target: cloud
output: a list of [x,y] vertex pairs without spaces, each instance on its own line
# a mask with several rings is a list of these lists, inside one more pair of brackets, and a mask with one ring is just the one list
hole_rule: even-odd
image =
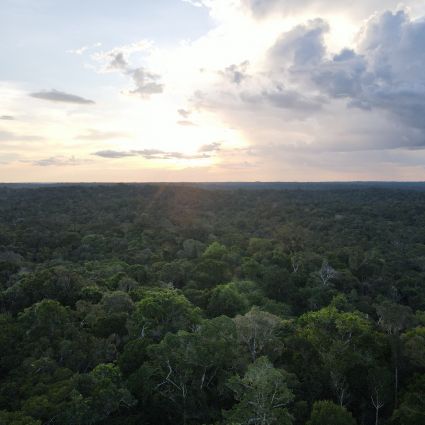
[[244,161],[240,162],[228,162],[220,163],[216,165],[217,168],[233,170],[253,169],[258,167],[258,164],[247,161]]
[[[90,151],[101,169],[113,164],[113,172],[126,174],[146,159],[186,161],[192,165],[191,158],[218,157],[216,162],[264,164],[264,171],[246,172],[247,178],[273,176],[283,179],[296,175],[303,177],[305,168],[318,167],[319,178],[326,178],[328,169],[342,170],[352,154],[354,166],[363,167],[362,158],[379,157],[375,152],[392,150],[391,160],[405,162],[405,151],[418,156],[425,145],[424,32],[424,21],[411,18],[418,15],[418,7],[410,15],[405,11],[373,12],[395,6],[399,0],[374,0],[358,2],[333,0],[195,0],[196,4],[208,7],[214,28],[207,27],[201,37],[193,28],[193,38],[151,49],[146,43],[123,46],[93,55],[101,62],[94,64],[99,72],[108,73],[105,96],[111,99],[102,111],[95,108],[94,112],[107,127],[97,126],[91,115],[70,116],[64,126],[75,129],[63,133],[65,156],[72,139],[107,141],[121,136],[115,129],[125,129],[151,145],[165,150],[133,150],[135,145],[99,144]],[[115,90],[143,98],[155,98],[151,104],[141,102],[136,109],[132,100],[124,99],[116,103],[108,85],[124,83]],[[19,111],[18,96],[11,92],[3,108],[4,114]],[[40,133],[52,138],[51,144],[57,144],[58,126],[54,125]],[[31,120],[32,125],[45,126],[46,112],[42,110]],[[157,168],[158,175],[171,166],[163,162]],[[21,133],[38,132],[25,129],[26,122],[19,122]],[[227,141],[221,147],[207,142],[222,139]],[[164,128],[165,122],[190,128]],[[251,147],[250,151],[235,153],[232,148]],[[32,116],[24,108],[19,118]],[[188,151],[194,144],[201,145],[200,140],[208,144]],[[126,123],[115,127],[109,120]],[[3,143],[1,150],[15,150]],[[352,38],[357,28],[361,32]],[[34,145],[22,142],[18,145]]]
[[198,152],[214,152],[220,150],[221,144],[223,143],[219,142],[213,142],[213,143],[202,145],[198,150]]
[[87,129],[86,133],[78,135],[75,139],[82,140],[105,140],[123,138],[127,138],[130,136],[126,133],[121,132],[103,131],[102,131],[94,129]]
[[142,150],[121,151],[109,150],[99,151],[92,154],[92,155],[99,156],[105,158],[117,159],[122,158],[139,156],[149,160],[151,159],[162,160],[171,160],[180,159],[184,160],[203,159],[210,158],[211,154],[205,153],[208,151],[203,151],[199,150],[198,153],[192,154],[187,154],[179,152],[170,152],[161,150],[153,149],[144,149]]
[[127,63],[130,56],[135,53],[148,52],[152,49],[153,44],[152,41],[145,39],[135,42],[124,45],[118,46],[110,50],[106,51],[97,52],[92,55],[92,59],[96,61],[105,62],[109,63],[114,60],[117,56],[121,56],[122,60]]
[[125,59],[124,54],[123,52],[117,52],[115,53],[111,53],[112,60],[110,61],[108,65],[108,69],[113,70],[127,70],[128,66],[127,60]]
[[182,109],[178,109],[177,111],[180,116],[185,119],[188,119],[192,112],[193,111]]
[[264,90],[261,94],[259,98],[252,98],[244,97],[246,101],[266,100],[271,105],[278,108],[294,111],[300,111],[304,114],[308,114],[316,111],[322,108],[323,98],[317,96],[310,98],[294,90],[286,89],[280,85],[278,85],[270,90]]
[[161,83],[159,81],[161,77],[154,73],[147,71],[144,67],[140,67],[129,72],[135,84],[136,88],[129,91],[130,94],[135,94],[139,95],[143,98],[147,98],[151,96],[150,95],[162,93],[164,89],[164,85]]
[[425,67],[425,52],[423,48],[425,37],[425,19],[412,21],[405,11],[400,11],[396,13],[386,12],[380,15],[376,15],[370,20],[363,30],[359,48],[359,54],[363,55],[367,62],[367,68],[360,78],[362,89],[353,99],[369,105],[373,108],[379,108],[390,112],[395,119],[399,119],[409,126],[425,130],[425,123],[423,118],[425,113],[425,75],[423,71]]
[[123,92],[125,93],[139,96],[146,99],[155,94],[161,94],[164,90],[164,86],[161,82],[161,76],[147,69],[143,66],[133,67],[130,64],[130,56],[135,53],[146,52],[150,51],[153,43],[145,39],[138,42],[115,48],[109,51],[98,53],[93,55],[93,59],[104,63],[103,72],[119,72],[126,76],[130,76],[136,88],[134,88]]
[[[361,33],[356,51],[345,49],[339,54],[330,59],[324,59],[310,73],[311,81],[315,84],[317,89],[333,98],[342,97],[347,99],[349,108],[361,108],[367,110],[376,109],[390,114],[392,120],[396,120],[408,128],[415,128],[423,131],[423,144],[425,148],[425,122],[423,118],[425,114],[425,54],[423,47],[425,36],[425,20],[412,21],[405,11],[394,12],[388,12],[374,15],[366,24]],[[399,145],[403,145],[402,139]]]
[[67,51],[68,53],[72,53],[77,55],[81,55],[87,51],[90,50],[100,47],[103,44],[99,42],[91,45],[89,45],[83,46],[77,49],[72,49]]
[[191,121],[187,120],[181,120],[177,121],[177,124],[181,126],[196,126],[196,124]]
[[[265,52],[260,64],[254,64],[248,75],[247,71],[251,63],[245,60],[238,65],[231,65],[218,73],[221,78],[216,84],[194,94],[192,101],[196,107],[218,111],[227,120],[233,116],[238,116],[236,127],[240,125],[241,114],[250,115],[249,119],[254,119],[251,115],[274,114],[272,107],[286,112],[281,116],[280,121],[305,119],[319,112],[327,102],[326,96],[321,93],[312,85],[310,75],[315,68],[322,63],[326,54],[325,36],[329,28],[328,24],[321,19],[315,19],[281,34]],[[307,79],[310,87],[305,84]]]
[[93,104],[96,103],[92,100],[86,99],[82,97],[76,95],[70,94],[56,90],[52,90],[48,91],[47,90],[30,94],[31,97],[39,99],[46,100],[54,102],[59,102],[75,104]]
[[201,1],[195,0],[181,0],[185,3],[187,3],[195,7],[203,7],[204,5],[205,4]]
[[357,54],[351,49],[345,49],[330,60],[324,61],[317,69],[312,71],[311,77],[313,82],[319,87],[321,91],[326,93],[332,97],[338,98],[341,97],[352,98],[351,106],[363,107],[366,109],[370,109],[368,105],[359,99],[355,99],[362,90],[362,79],[367,71],[367,63],[364,57]]
[[220,74],[225,78],[232,83],[239,85],[244,80],[249,77],[248,76],[247,71],[249,65],[249,61],[245,61],[240,64],[236,65],[237,64],[233,64],[225,68],[224,71],[220,71]]
[[318,64],[323,58],[326,52],[324,37],[329,30],[329,25],[323,19],[315,19],[305,24],[299,25],[289,31],[282,34],[268,53],[273,66],[278,68],[290,66],[295,71],[302,67],[310,67]]
[[19,134],[7,131],[0,130],[0,142],[21,141],[38,141],[43,140],[43,137],[34,135],[27,135]]
[[71,157],[56,156],[32,161],[31,162],[32,165],[44,167],[57,166],[75,166],[90,162],[90,160],[84,159],[78,159],[73,156]]
[[0,156],[0,164],[6,165],[11,163],[19,159],[20,156],[18,154],[14,153],[1,153]]
[[[375,14],[363,24],[355,44],[334,53],[326,43],[330,25],[323,19],[310,20],[282,33],[265,53],[262,61],[253,66],[248,79],[244,78],[236,84],[225,72],[221,73],[221,78],[214,86],[206,87],[193,96],[193,103],[197,108],[213,111],[230,126],[239,129],[250,143],[256,145],[273,146],[274,151],[335,152],[369,151],[376,149],[425,149],[425,61],[425,19],[412,20],[406,11],[389,11]],[[226,69],[233,71],[232,65]]]
[[15,118],[13,116],[7,115],[1,115],[0,118],[0,120],[14,120]]
[[93,155],[98,156],[104,158],[121,158],[135,156],[135,154],[131,151],[127,152],[123,151],[107,150],[101,150],[103,151],[98,151],[92,154]]
[[[358,2],[339,0],[240,0],[241,6],[247,11],[251,13],[258,18],[263,18],[273,14],[279,14],[286,16],[307,13],[319,15],[330,13],[330,14],[341,13],[343,12],[359,19],[366,17],[378,10],[389,9],[397,7],[400,3],[398,0],[379,0],[357,1]],[[404,5],[415,5],[415,0],[405,0]]]

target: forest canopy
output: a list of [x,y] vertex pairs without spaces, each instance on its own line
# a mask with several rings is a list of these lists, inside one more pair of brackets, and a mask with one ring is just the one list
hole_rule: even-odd
[[89,185],[0,187],[0,425],[140,425],[356,425],[424,425],[425,415],[425,191],[397,186],[370,187],[363,185],[320,187],[265,187],[166,185]]

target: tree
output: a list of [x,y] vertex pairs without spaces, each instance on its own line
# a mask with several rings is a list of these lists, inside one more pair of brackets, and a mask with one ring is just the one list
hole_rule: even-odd
[[370,357],[369,351],[373,345],[374,337],[370,322],[363,317],[360,313],[340,312],[335,307],[328,307],[319,311],[306,313],[299,320],[299,334],[313,345],[318,354],[325,369],[329,374],[330,382],[340,406],[344,405],[348,399],[349,385],[347,379],[350,370],[356,366],[364,366]]
[[44,299],[49,299],[56,300],[65,305],[74,305],[78,298],[83,285],[83,280],[80,275],[61,266],[57,266],[49,269],[43,269],[34,274],[24,275],[22,279],[6,291],[6,299],[11,305],[11,309],[15,311],[29,306]]
[[416,375],[410,382],[401,397],[400,404],[393,414],[392,419],[392,423],[396,425],[423,425],[425,422],[425,400],[424,396],[425,392],[425,375]]
[[9,412],[1,410],[0,413],[0,424],[3,425],[41,425],[42,423],[41,421],[32,418],[20,412]]
[[129,391],[124,386],[119,369],[115,365],[109,364],[101,364],[88,374],[78,375],[74,377],[75,388],[70,394],[70,400],[66,407],[59,415],[67,425],[90,425],[102,421],[107,418],[121,407],[131,407],[135,405],[136,401]]
[[171,404],[174,418],[177,414],[182,417],[182,421],[185,425],[189,419],[197,418],[198,424],[203,418],[206,422],[211,419],[208,415],[210,404],[217,404],[226,379],[230,376],[230,370],[234,369],[237,357],[236,333],[234,323],[228,318],[224,316],[209,320],[203,321],[195,332],[189,332],[181,331],[176,334],[168,333],[159,344],[149,347],[150,362],[141,367],[146,371],[145,377],[149,368],[152,372],[150,379],[154,381],[152,387],[154,392],[157,392]]
[[323,261],[321,268],[319,271],[319,276],[321,281],[324,286],[327,286],[331,280],[335,278],[338,274],[329,264],[327,261]]
[[195,307],[181,294],[177,290],[167,289],[166,290],[152,291],[148,292],[144,298],[136,304],[135,310],[129,321],[129,331],[131,336],[137,338],[150,337],[156,340],[160,340],[167,332],[176,332],[179,330],[189,330],[199,323],[200,319],[200,314],[199,309]]
[[203,257],[218,260],[223,260],[224,258],[227,254],[227,250],[225,246],[216,241],[214,242],[208,246],[203,254]]
[[222,315],[226,315],[233,318],[236,314],[244,314],[248,308],[248,302],[245,296],[238,292],[234,284],[230,283],[225,285],[220,285],[213,289],[207,310],[210,317],[214,317]]
[[387,368],[383,367],[376,367],[370,370],[368,374],[368,380],[370,395],[371,402],[375,410],[375,425],[378,425],[379,421],[379,412],[391,398],[391,374]]
[[418,327],[411,330],[402,335],[403,350],[404,354],[410,361],[414,366],[420,368],[425,369],[425,327]]
[[380,304],[376,306],[376,310],[378,317],[378,323],[382,328],[388,335],[393,335],[398,336],[402,330],[406,328],[411,320],[413,315],[411,308],[399,304],[393,303],[389,301],[385,301]]
[[71,328],[70,323],[72,323],[72,314],[68,308],[62,306],[59,302],[51,300],[44,300],[27,309],[19,316],[19,320],[26,330],[26,338],[34,340],[40,338],[47,338],[51,343],[56,340],[64,336]]
[[278,317],[270,313],[263,311],[256,307],[253,307],[250,311],[243,316],[239,315],[234,318],[237,332],[238,340],[249,352],[252,362],[256,360],[259,355],[268,354],[272,354],[280,351],[281,345],[278,337],[278,333],[282,326],[282,320]]
[[243,378],[236,376],[232,377],[228,383],[229,388],[233,391],[237,404],[229,411],[225,415],[228,420],[244,425],[291,425],[293,420],[292,416],[289,412],[288,407],[294,398],[293,393],[289,387],[290,383],[293,378],[286,371],[274,368],[271,362],[265,357],[260,357],[252,364],[249,367]]
[[314,403],[310,419],[306,425],[356,425],[356,422],[349,411],[344,407],[337,405],[331,401],[319,401]]
[[1,349],[0,354],[0,376],[4,376],[15,367],[18,366],[21,358],[21,354],[17,347],[18,343],[22,338],[22,330],[18,325],[17,321],[11,315],[5,314],[0,314],[0,345]]
[[106,293],[101,300],[101,305],[107,314],[124,313],[131,313],[134,308],[134,304],[132,300],[128,294],[124,292],[120,291],[114,291],[116,292]]
[[399,380],[399,362],[401,346],[400,336],[400,332],[407,327],[413,316],[412,311],[410,307],[397,304],[387,300],[376,306],[376,310],[378,317],[378,325],[387,333],[390,342],[394,375],[394,403],[397,408],[398,402]]

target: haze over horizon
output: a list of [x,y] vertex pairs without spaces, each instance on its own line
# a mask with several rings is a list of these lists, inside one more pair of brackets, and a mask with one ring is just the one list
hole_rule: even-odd
[[425,181],[425,2],[417,0],[376,0],[355,2],[330,0],[193,0],[103,1],[3,0],[0,27],[2,61],[0,67],[0,182],[61,182],[308,181]]

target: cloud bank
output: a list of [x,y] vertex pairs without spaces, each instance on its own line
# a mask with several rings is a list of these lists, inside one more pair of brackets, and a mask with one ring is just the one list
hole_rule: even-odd
[[[280,34],[264,55],[261,66],[253,73],[246,62],[242,70],[233,65],[224,69],[216,86],[205,90],[193,98],[196,107],[214,111],[233,125],[243,130],[254,146],[267,145],[284,152],[299,151],[361,151],[377,149],[421,149],[425,148],[425,59],[425,20],[411,18],[406,10],[376,13],[366,21],[359,31],[354,45],[333,53],[325,43],[330,27],[326,20],[319,18],[302,23]],[[281,2],[250,2],[256,11],[273,5],[282,6]]]

